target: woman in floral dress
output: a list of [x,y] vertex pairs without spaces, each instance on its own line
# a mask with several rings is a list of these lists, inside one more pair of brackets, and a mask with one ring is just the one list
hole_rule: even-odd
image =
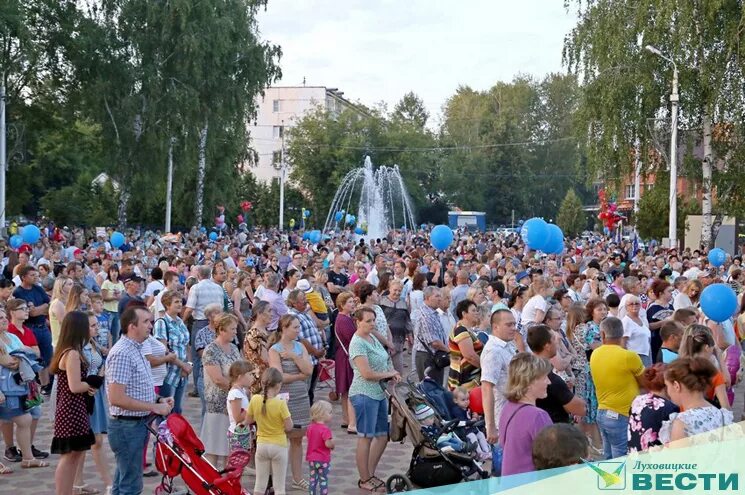
[[642,385],[649,392],[637,396],[632,403],[628,427],[628,446],[629,452],[642,452],[654,447],[663,445],[659,438],[660,431],[664,423],[670,420],[671,415],[678,412],[679,408],[669,400],[666,394],[664,375],[666,364],[658,363],[644,371],[641,379]]
[[[571,342],[582,363],[582,367],[577,377],[577,384],[584,382],[584,394],[580,396],[585,400],[587,413],[581,422],[581,427],[591,440],[591,444],[595,446],[600,444],[600,437],[596,422],[598,404],[593,380],[590,371],[589,361],[593,350],[601,345],[599,324],[608,315],[608,308],[604,300],[597,298],[593,298],[586,304],[586,314],[587,322],[577,326],[573,333],[573,338]],[[578,389],[582,389],[581,384]]]
[[252,393],[261,393],[261,377],[263,373],[269,366],[268,362],[269,334],[267,326],[271,320],[271,309],[269,305],[266,301],[257,301],[253,307],[253,323],[250,329],[245,334],[243,346],[243,352],[245,359],[255,365],[251,373],[254,377],[254,384],[251,389]]

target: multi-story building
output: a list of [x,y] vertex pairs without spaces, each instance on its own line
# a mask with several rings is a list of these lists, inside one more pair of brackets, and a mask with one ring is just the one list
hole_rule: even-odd
[[266,88],[264,96],[257,99],[258,111],[256,121],[249,127],[251,146],[258,155],[258,159],[251,171],[259,181],[268,182],[280,178],[283,138],[285,130],[293,127],[300,118],[320,105],[333,114],[337,114],[347,107],[360,108],[342,96],[344,93],[335,88],[329,88],[321,86],[274,86]]

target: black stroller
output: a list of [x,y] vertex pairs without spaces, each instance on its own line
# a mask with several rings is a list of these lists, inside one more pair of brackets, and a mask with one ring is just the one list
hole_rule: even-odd
[[475,453],[444,451],[437,446],[436,437],[434,441],[422,432],[421,426],[414,413],[414,408],[420,404],[429,405],[436,413],[436,423],[440,428],[437,436],[453,432],[457,428],[479,426],[484,421],[445,421],[440,413],[441,404],[434,404],[415,386],[408,383],[401,382],[394,385],[391,390],[385,389],[391,404],[391,441],[403,441],[406,436],[410,438],[414,447],[409,468],[406,474],[395,474],[389,477],[386,483],[387,493],[396,493],[414,490],[415,487],[428,488],[478,479],[487,479],[489,475],[477,460]]

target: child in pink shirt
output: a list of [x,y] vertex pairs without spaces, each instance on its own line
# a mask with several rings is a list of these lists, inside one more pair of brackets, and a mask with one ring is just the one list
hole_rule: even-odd
[[334,447],[334,442],[331,431],[326,424],[332,417],[332,405],[328,402],[320,400],[311,405],[310,413],[312,422],[307,429],[307,445],[306,460],[309,464],[310,482],[309,495],[328,495],[329,491],[328,482],[328,477],[330,466],[331,451]]

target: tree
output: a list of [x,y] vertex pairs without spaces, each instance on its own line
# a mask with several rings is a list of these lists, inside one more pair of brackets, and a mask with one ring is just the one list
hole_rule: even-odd
[[573,189],[569,189],[562,203],[557,215],[557,225],[561,228],[565,235],[574,237],[586,229],[587,225],[587,216],[583,208],[580,200]]
[[[656,181],[650,189],[644,191],[639,204],[639,210],[635,215],[635,223],[641,237],[647,239],[661,239],[668,236],[669,200],[669,174],[666,178],[665,173],[658,173]],[[682,196],[678,196],[677,207],[677,234],[679,239],[684,238],[686,229],[686,219],[688,215],[700,214],[700,210],[694,201]]]
[[[672,68],[667,62],[645,51],[645,45],[653,45],[677,63],[680,74],[681,128],[698,132],[703,149],[700,176],[703,187],[703,211],[702,242],[712,245],[712,170],[715,160],[711,131],[717,124],[742,121],[742,102],[745,96],[742,80],[741,34],[742,2],[697,0],[682,2],[671,0],[576,0],[568,3],[576,4],[579,22],[565,41],[564,60],[569,68],[583,75],[584,91],[579,117],[582,131],[579,135],[593,169],[606,178],[624,177],[634,171],[629,149],[637,148],[643,158],[654,145],[650,122],[669,119],[668,103],[671,86]],[[720,195],[719,200],[726,205],[728,198]]]
[[413,92],[409,92],[395,105],[392,117],[393,122],[407,123],[412,125],[421,130],[424,129],[429,118],[429,112],[427,111],[423,101]]

